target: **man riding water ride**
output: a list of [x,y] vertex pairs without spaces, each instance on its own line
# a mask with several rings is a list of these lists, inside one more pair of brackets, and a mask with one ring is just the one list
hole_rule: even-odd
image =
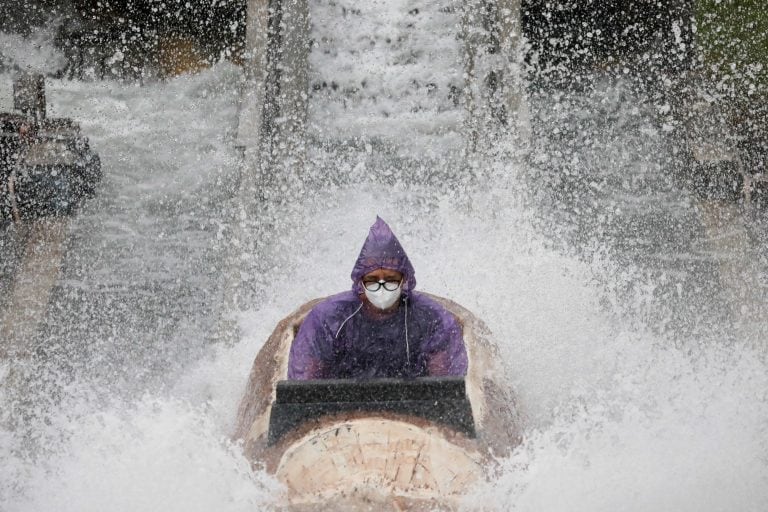
[[300,380],[314,379],[406,378],[429,376],[464,376],[467,371],[467,355],[462,336],[462,329],[454,316],[442,306],[427,296],[415,291],[416,281],[413,267],[396,236],[382,219],[377,217],[362,248],[351,274],[353,285],[351,290],[327,298],[314,307],[303,322],[290,349],[288,378]]

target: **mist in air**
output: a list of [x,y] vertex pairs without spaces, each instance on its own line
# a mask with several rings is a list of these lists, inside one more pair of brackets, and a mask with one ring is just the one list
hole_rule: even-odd
[[[278,506],[281,485],[265,472],[255,471],[230,436],[253,358],[279,321],[307,301],[348,289],[353,262],[377,214],[387,221],[411,257],[421,289],[459,302],[487,324],[509,370],[502,384],[513,390],[522,418],[523,442],[462,502],[462,510],[760,511],[768,508],[768,396],[765,209],[733,201],[741,219],[739,231],[720,222],[727,215],[695,191],[680,170],[686,163],[674,121],[662,114],[674,107],[675,90],[662,97],[648,82],[650,64],[625,70],[588,63],[576,82],[564,88],[553,62],[548,76],[529,77],[525,60],[518,65],[526,112],[514,122],[492,130],[469,152],[466,131],[487,121],[467,115],[463,47],[455,32],[461,16],[453,1],[419,5],[418,17],[405,0],[357,5],[312,0],[305,155],[299,175],[268,175],[236,146],[243,69],[223,55],[194,73],[129,79],[113,76],[47,76],[48,115],[75,118],[100,158],[104,175],[95,197],[85,202],[67,226],[66,254],[30,358],[0,361],[0,509],[6,511],[266,511]],[[11,78],[17,69],[63,70],[68,60],[48,29],[28,33],[0,32],[0,111],[12,106]],[[5,281],[19,260],[13,223],[5,223],[0,240]]]

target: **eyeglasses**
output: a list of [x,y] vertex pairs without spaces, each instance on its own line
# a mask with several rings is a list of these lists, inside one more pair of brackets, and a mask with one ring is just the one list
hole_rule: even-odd
[[377,281],[373,281],[363,282],[363,286],[369,291],[374,292],[378,291],[382,286],[387,291],[395,291],[401,284],[402,280],[398,281],[388,281],[381,280]]

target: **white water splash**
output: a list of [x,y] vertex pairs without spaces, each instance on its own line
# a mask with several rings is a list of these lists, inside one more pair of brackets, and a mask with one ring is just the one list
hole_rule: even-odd
[[53,41],[55,31],[48,27],[34,30],[29,36],[25,37],[12,33],[0,32],[0,61],[5,68],[48,74],[52,74],[63,68],[66,62],[62,53],[54,48]]
[[[0,428],[0,509],[15,512],[48,511],[232,511],[270,509],[279,498],[280,488],[265,474],[253,472],[237,446],[228,439],[252,359],[278,321],[308,299],[346,289],[353,261],[376,213],[388,220],[408,251],[418,272],[419,288],[455,299],[488,323],[501,349],[525,419],[523,445],[500,464],[500,472],[467,501],[466,508],[492,510],[676,511],[765,510],[768,506],[768,377],[764,356],[746,347],[753,339],[729,344],[717,338],[703,338],[677,349],[674,340],[653,333],[642,314],[627,317],[625,312],[661,306],[640,291],[635,307],[613,307],[627,298],[605,289],[605,282],[620,288],[621,273],[605,260],[586,261],[551,247],[547,235],[532,226],[533,209],[520,200],[517,163],[503,162],[511,188],[486,183],[474,189],[437,193],[427,188],[362,184],[342,189],[329,186],[300,200],[287,212],[280,255],[267,262],[270,272],[257,282],[266,298],[240,315],[241,340],[234,345],[204,346],[202,329],[179,322],[176,333],[162,338],[131,323],[151,294],[130,299],[128,320],[71,310],[83,331],[105,332],[83,364],[94,371],[110,363],[117,379],[82,372],[76,378],[51,370],[64,384],[40,385],[23,400],[9,392],[10,365],[0,366],[0,425],[7,425],[26,400],[39,403],[21,429]],[[182,227],[219,218],[218,202],[188,211],[187,205],[206,198],[218,176],[237,171],[221,137],[232,127],[235,112],[231,88],[216,86],[232,79],[232,69],[223,65],[198,76],[142,87],[111,83],[52,82],[53,110],[77,117],[107,163],[100,199],[91,203],[73,228],[81,245],[71,247],[70,258],[81,263],[67,279],[85,293],[107,293],[117,308],[147,264],[161,283],[185,282],[217,260],[198,255],[209,239],[203,230],[151,231],[176,217],[167,211],[187,216]],[[140,372],[159,355],[186,362],[126,399],[124,375]],[[204,316],[207,308],[168,301],[166,315],[185,319],[185,307]],[[82,338],[61,333],[56,343],[77,343]],[[264,256],[243,253],[244,260]]]

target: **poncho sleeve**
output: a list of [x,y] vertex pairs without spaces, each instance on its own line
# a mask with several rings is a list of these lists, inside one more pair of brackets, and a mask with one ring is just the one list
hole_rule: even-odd
[[289,357],[288,379],[299,380],[321,379],[325,377],[332,359],[333,337],[323,315],[319,313],[319,308],[315,307],[307,316],[303,322],[292,344]]
[[426,359],[428,376],[465,376],[468,368],[468,358],[463,338],[461,326],[453,314],[438,304],[430,304],[432,311],[436,316],[435,329],[422,348]]

